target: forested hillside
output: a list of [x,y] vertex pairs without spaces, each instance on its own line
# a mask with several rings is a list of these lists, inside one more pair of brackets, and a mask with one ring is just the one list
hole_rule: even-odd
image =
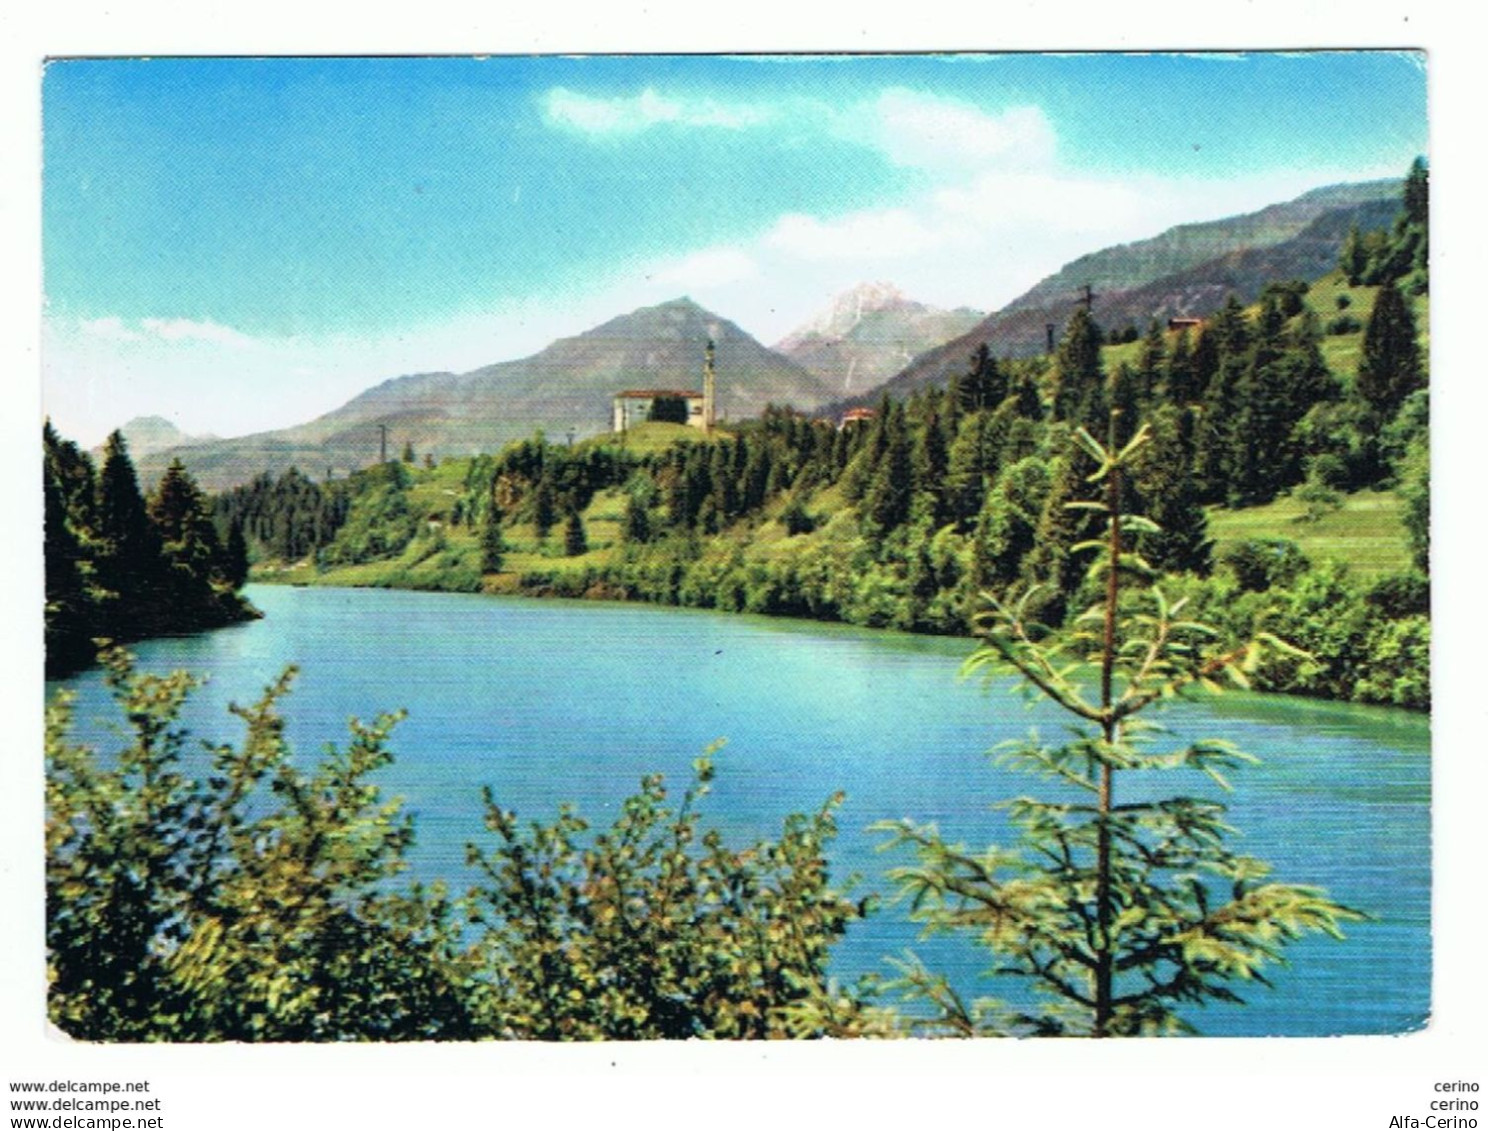
[[1195,331],[1150,325],[1139,341],[1114,344],[1088,305],[1076,309],[1052,357],[1004,360],[980,348],[946,386],[923,389],[847,424],[776,408],[708,437],[663,423],[566,447],[534,438],[490,456],[432,464],[394,461],[346,480],[317,485],[296,473],[229,492],[215,500],[218,521],[244,527],[263,576],[306,582],[605,597],[816,618],[920,632],[965,634],[987,595],[1027,594],[1027,608],[1052,629],[1069,624],[1094,600],[1079,547],[1099,524],[1086,509],[1094,467],[1075,442],[1079,429],[1119,447],[1145,422],[1152,435],[1123,489],[1155,527],[1134,535],[1134,552],[1200,618],[1237,640],[1265,627],[1308,654],[1279,656],[1255,675],[1258,686],[1326,697],[1424,707],[1429,699],[1428,478],[1424,165],[1413,170],[1394,226],[1343,240],[1340,267],[1318,281],[1272,281],[1249,308],[1232,299]]
[[142,494],[125,439],[119,431],[108,437],[100,470],[76,444],[60,437],[48,422],[44,430],[45,641],[47,674],[61,674],[90,662],[97,650],[95,640],[127,641],[212,628],[258,615],[236,592],[248,576],[247,546],[240,526],[231,522],[219,530],[211,520],[208,500],[178,462],[171,465],[147,498]]

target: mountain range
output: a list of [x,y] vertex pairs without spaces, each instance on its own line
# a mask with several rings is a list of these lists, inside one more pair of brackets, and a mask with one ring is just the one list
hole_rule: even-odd
[[1108,248],[1077,259],[956,338],[923,353],[882,386],[839,402],[833,409],[865,405],[886,393],[900,398],[921,387],[944,382],[954,373],[964,371],[970,357],[983,343],[997,357],[1031,357],[1046,351],[1049,324],[1059,334],[1080,301],[1084,285],[1094,290],[1093,314],[1103,328],[1145,327],[1150,319],[1206,316],[1218,310],[1231,292],[1242,302],[1253,301],[1267,282],[1297,278],[1310,281],[1336,267],[1340,247],[1352,224],[1363,230],[1388,226],[1399,210],[1399,182],[1387,180],[1317,189],[1294,200],[1230,219],[1177,227],[1148,240]]
[[218,490],[267,470],[278,474],[293,465],[318,478],[322,473],[344,474],[378,460],[385,426],[390,456],[411,444],[417,456],[462,456],[491,451],[542,428],[553,436],[586,437],[609,428],[613,395],[629,388],[701,390],[705,349],[714,341],[719,419],[726,420],[756,415],[772,402],[810,411],[841,395],[840,388],[764,346],[731,322],[684,298],[624,314],[581,334],[558,340],[531,357],[494,364],[462,374],[438,372],[402,376],[379,384],[316,420],[284,429],[151,454],[139,462],[143,477],[152,478],[177,455],[205,487]]
[[775,344],[772,349],[836,385],[838,396],[848,396],[878,387],[913,361],[916,356],[973,328],[985,317],[985,312],[964,308],[945,310],[910,300],[890,283],[864,283],[837,297],[825,311]]
[[411,445],[418,456],[456,456],[491,450],[541,429],[553,436],[586,437],[608,428],[613,395],[628,388],[701,389],[705,345],[715,343],[720,418],[756,416],[769,402],[826,414],[944,381],[984,342],[996,356],[1033,356],[1046,349],[1046,326],[1063,327],[1088,283],[1095,291],[1094,314],[1106,328],[1143,327],[1149,319],[1212,314],[1230,293],[1249,302],[1269,280],[1318,277],[1332,268],[1351,224],[1365,230],[1386,226],[1398,210],[1398,181],[1326,187],[1243,216],[1173,228],[1151,239],[1104,249],[1073,261],[995,313],[938,309],[911,300],[887,283],[865,284],[849,291],[770,350],[730,321],[684,297],[617,317],[580,335],[560,339],[531,357],[489,365],[466,373],[434,372],[401,376],[374,386],[328,414],[293,427],[226,440],[207,439],[161,446],[162,425],[131,422],[144,440],[133,447],[142,477],[149,482],[178,456],[206,488],[216,490],[294,465],[313,476],[348,473],[378,460],[385,432],[390,456]]
[[186,433],[169,420],[157,415],[134,417],[119,428],[127,443],[131,455],[134,459],[182,446],[215,442],[217,437],[210,435],[195,436]]

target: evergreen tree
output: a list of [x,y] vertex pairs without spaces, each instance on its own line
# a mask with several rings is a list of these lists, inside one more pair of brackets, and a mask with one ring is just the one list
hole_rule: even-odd
[[1142,390],[1144,378],[1123,361],[1111,379],[1110,408],[1116,412],[1117,441],[1122,447],[1135,431],[1145,401]]
[[1274,497],[1286,473],[1293,421],[1290,411],[1290,391],[1286,383],[1287,372],[1281,364],[1284,343],[1282,339],[1284,320],[1278,303],[1271,297],[1264,303],[1244,371],[1235,390],[1235,414],[1228,430],[1227,450],[1223,459],[1228,500],[1231,506],[1261,505]]
[[1088,308],[1080,305],[1070,320],[1055,353],[1056,385],[1053,417],[1077,425],[1085,422],[1097,413],[1104,419],[1104,377],[1101,358],[1102,334]]
[[949,456],[940,415],[932,409],[915,434],[913,461],[913,476],[916,492],[928,496],[930,513],[933,525],[938,526],[946,520],[945,482],[949,464]]
[[1180,333],[1167,360],[1165,378],[1165,389],[1167,398],[1171,403],[1182,406],[1190,404],[1197,400],[1202,391],[1202,386],[1198,384],[1189,332],[1185,327]]
[[622,538],[627,544],[640,545],[649,542],[652,535],[649,510],[644,500],[631,493],[626,499],[622,525]]
[[1007,375],[997,361],[991,355],[987,343],[981,343],[972,355],[967,373],[956,385],[956,394],[960,411],[967,413],[993,409],[1004,399],[1008,392]]
[[992,471],[988,415],[981,413],[962,415],[957,435],[949,451],[944,498],[947,517],[967,530],[980,510],[985,492],[986,477]]
[[234,589],[240,588],[248,579],[250,566],[248,546],[241,520],[234,519],[230,522],[224,548],[222,570],[224,580]]
[[885,429],[885,452],[873,476],[864,500],[865,514],[881,536],[895,530],[908,519],[912,497],[912,471],[910,447],[902,404],[895,404]]
[[566,556],[571,557],[581,556],[586,553],[588,549],[587,538],[583,521],[577,510],[570,510],[565,521],[564,534],[564,552]]
[[537,536],[540,540],[545,540],[557,519],[557,503],[552,483],[545,474],[537,482],[533,490],[532,507],[532,520]]
[[124,435],[116,430],[106,440],[104,460],[98,479],[97,517],[100,546],[96,561],[98,581],[111,595],[102,629],[104,635],[118,640],[133,636],[136,629],[148,636],[165,629],[160,620],[166,607],[159,536],[149,518]]
[[1201,499],[1205,502],[1217,503],[1228,501],[1233,459],[1237,444],[1244,444],[1244,436],[1236,436],[1235,425],[1240,410],[1246,363],[1246,357],[1225,355],[1211,380],[1200,408],[1193,471]]
[[1413,161],[1406,180],[1403,195],[1403,219],[1408,224],[1427,227],[1429,219],[1429,177],[1425,158],[1417,156]]
[[1018,416],[1023,419],[1036,422],[1044,420],[1044,408],[1040,397],[1036,377],[1030,372],[1025,372],[1014,382],[1012,393]]
[[1160,407],[1151,420],[1151,442],[1139,450],[1132,469],[1138,496],[1156,529],[1140,534],[1139,547],[1143,557],[1158,571],[1169,573],[1191,572],[1206,576],[1212,568],[1213,541],[1208,536],[1207,514],[1200,500],[1198,485],[1192,470],[1197,422],[1194,408]]
[[503,567],[506,548],[502,533],[502,523],[504,516],[499,508],[493,503],[487,511],[481,530],[481,570],[482,574],[500,572]]
[[[1040,514],[1032,549],[1024,558],[1023,573],[1027,585],[1040,587],[1035,600],[1039,603],[1040,615],[1051,624],[1062,624],[1070,607],[1068,603],[1083,579],[1085,566],[1068,548],[1084,542],[1098,532],[1097,521],[1084,506],[1092,497],[1088,479],[1096,468],[1081,448],[1055,458],[1049,468],[1050,487]],[[1068,439],[1069,429],[1051,430],[1049,448],[1057,450],[1060,439]]]
[[[1173,751],[1151,752],[1157,729],[1137,717],[1143,711],[1226,672],[1242,685],[1261,657],[1260,641],[1226,653],[1209,649],[1206,628],[1181,619],[1183,601],[1171,605],[1155,587],[1134,615],[1122,601],[1123,578],[1144,567],[1125,539],[1142,522],[1121,510],[1121,481],[1146,434],[1141,432],[1119,452],[1080,435],[1088,459],[1095,460],[1106,500],[1099,572],[1106,594],[1067,654],[1048,644],[1029,618],[1027,601],[997,601],[982,622],[984,645],[968,660],[968,670],[1000,673],[1009,668],[1075,720],[1076,738],[1058,747],[1033,738],[1005,756],[1017,767],[1070,788],[1052,801],[1022,796],[1008,805],[1029,855],[995,848],[976,854],[944,840],[936,828],[906,820],[879,826],[916,851],[917,862],[893,874],[929,931],[971,930],[996,956],[995,973],[1025,978],[1047,996],[1045,1006],[1003,1010],[983,1004],[968,1008],[946,983],[914,960],[902,966],[909,989],[942,1010],[933,1024],[956,1034],[1011,1033],[1113,1037],[1192,1031],[1177,1007],[1239,1000],[1232,983],[1261,981],[1263,966],[1280,961],[1283,945],[1313,931],[1339,936],[1341,922],[1362,917],[1316,889],[1267,880],[1268,865],[1228,850],[1224,805],[1189,793],[1155,797],[1150,786],[1127,793],[1132,778],[1196,771],[1227,785],[1222,775],[1252,760],[1225,741],[1204,741]],[[1081,685],[1091,654],[1100,668],[1094,694]]]
[[48,422],[44,432],[43,484],[44,488],[44,569],[45,591],[44,633],[47,675],[59,674],[91,659],[91,639],[95,632],[96,611],[83,574],[84,553],[81,541],[73,527],[66,496],[54,457],[61,442]]
[[1380,427],[1392,419],[1410,393],[1424,386],[1424,371],[1415,322],[1408,304],[1392,282],[1383,285],[1377,294],[1374,308],[1365,329],[1362,357],[1358,367],[1355,387],[1358,394],[1367,404]]
[[1144,338],[1138,362],[1137,373],[1141,400],[1145,403],[1154,397],[1166,371],[1167,353],[1163,329],[1157,320],[1153,319]]

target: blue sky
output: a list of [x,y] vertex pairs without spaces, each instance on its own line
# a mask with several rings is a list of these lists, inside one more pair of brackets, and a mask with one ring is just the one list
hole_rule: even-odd
[[1182,223],[1253,209],[1324,183],[1399,175],[1427,145],[1425,71],[1418,55],[1338,52],[1212,56],[532,57],[397,59],[186,59],[61,61],[48,66],[43,83],[46,408],[62,430],[90,444],[133,414],[161,413],[189,431],[234,434],[298,422],[334,407],[370,384],[407,371],[466,368],[525,354],[626,310],[687,293],[770,344],[858,281],[888,280],[921,301],[994,309],[1077,255]]

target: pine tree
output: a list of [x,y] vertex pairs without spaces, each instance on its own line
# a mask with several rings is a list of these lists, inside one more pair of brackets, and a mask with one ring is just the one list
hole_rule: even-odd
[[248,549],[242,521],[234,519],[229,525],[224,548],[222,572],[225,581],[234,589],[240,588],[248,579],[250,566]]
[[640,545],[650,541],[652,532],[648,507],[643,499],[632,494],[627,496],[622,525],[622,538],[627,544]]
[[94,623],[96,612],[83,575],[83,549],[68,508],[66,493],[56,465],[55,455],[62,443],[48,422],[44,431],[43,485],[44,489],[44,569],[45,591],[44,633],[47,675],[59,674],[91,659],[91,639],[96,631]]
[[1235,389],[1235,410],[1228,436],[1228,449],[1223,462],[1229,505],[1234,506],[1258,505],[1272,500],[1286,473],[1293,423],[1289,410],[1290,392],[1286,384],[1287,372],[1282,365],[1284,320],[1278,304],[1269,297],[1263,306],[1242,377]]
[[104,635],[119,640],[140,634],[151,635],[163,630],[162,617],[167,611],[159,537],[148,515],[124,436],[117,430],[108,437],[97,489],[97,533],[101,543],[96,557],[97,577],[103,589],[113,594],[102,629]]
[[1167,354],[1163,329],[1157,320],[1152,319],[1143,341],[1137,368],[1141,398],[1144,403],[1150,401],[1155,395],[1166,370]]
[[949,462],[949,456],[940,415],[931,409],[915,434],[913,461],[913,476],[916,492],[928,496],[930,513],[933,525],[938,526],[946,520],[945,483]]
[[1151,441],[1137,452],[1132,475],[1147,515],[1157,528],[1141,534],[1139,545],[1143,557],[1162,573],[1191,572],[1207,576],[1212,566],[1213,541],[1208,536],[1207,518],[1192,469],[1197,423],[1195,409],[1166,405],[1157,410],[1151,421]]
[[533,491],[532,506],[532,520],[537,536],[540,540],[545,540],[557,519],[557,506],[554,489],[550,480],[544,475],[537,482]]
[[1186,328],[1181,331],[1167,360],[1165,379],[1165,391],[1168,400],[1175,405],[1184,406],[1197,400],[1203,389],[1198,383],[1189,332]]
[[988,431],[988,418],[986,414],[962,415],[957,435],[949,450],[944,498],[948,518],[961,524],[963,529],[968,529],[981,507],[985,490],[986,477],[992,469]]
[[[1281,961],[1283,946],[1312,931],[1339,936],[1342,922],[1362,917],[1314,888],[1268,881],[1268,865],[1229,850],[1224,805],[1208,797],[1180,794],[1154,798],[1152,786],[1128,788],[1130,780],[1175,772],[1203,773],[1228,790],[1224,774],[1254,760],[1224,741],[1207,740],[1154,753],[1151,747],[1160,730],[1138,717],[1143,711],[1226,673],[1243,685],[1272,638],[1225,653],[1209,650],[1205,627],[1182,620],[1182,602],[1171,604],[1152,586],[1138,611],[1122,595],[1123,578],[1152,572],[1129,548],[1129,537],[1147,524],[1121,510],[1122,480],[1148,435],[1143,429],[1121,450],[1099,444],[1082,430],[1079,438],[1104,490],[1104,536],[1086,545],[1101,555],[1093,572],[1103,583],[1104,599],[1086,614],[1067,654],[1028,620],[1027,600],[996,601],[981,622],[984,643],[967,662],[967,671],[997,673],[1010,669],[1075,720],[1077,738],[1055,747],[1033,738],[1005,753],[1005,761],[1065,788],[1053,801],[1024,796],[1007,803],[1029,854],[997,848],[974,854],[943,839],[936,828],[906,820],[878,826],[915,851],[918,863],[895,870],[894,878],[930,932],[969,930],[996,955],[995,974],[1026,979],[1052,1003],[1009,1008],[967,1004],[945,981],[914,960],[903,964],[901,986],[941,1010],[930,1024],[947,1033],[1130,1036],[1192,1031],[1178,1007],[1238,999],[1233,983],[1265,984],[1264,967]],[[1099,672],[1094,695],[1082,684],[1088,654]]]
[[871,480],[864,501],[864,512],[881,536],[895,530],[909,518],[912,495],[912,471],[910,447],[903,405],[895,403],[885,430],[885,452]]
[[587,538],[583,521],[577,510],[570,510],[565,521],[564,534],[564,550],[565,556],[574,557],[580,556],[586,553],[588,549]]
[[1110,408],[1115,411],[1118,431],[1117,442],[1123,446],[1135,431],[1145,400],[1143,393],[1144,378],[1123,361],[1118,367],[1111,380],[1110,397]]
[[500,572],[503,566],[506,548],[502,533],[502,522],[504,517],[499,507],[492,503],[487,512],[481,530],[481,570],[482,574]]
[[1394,417],[1409,394],[1425,385],[1424,371],[1415,322],[1408,304],[1393,283],[1386,283],[1380,288],[1364,334],[1363,355],[1358,367],[1355,387],[1358,394],[1368,405],[1378,425],[1382,426]]
[[1104,419],[1104,406],[1099,403],[1104,397],[1104,377],[1101,358],[1102,334],[1086,306],[1077,307],[1054,354],[1057,379],[1054,413],[1055,419],[1067,421],[1075,425],[1083,423],[1097,413]]

